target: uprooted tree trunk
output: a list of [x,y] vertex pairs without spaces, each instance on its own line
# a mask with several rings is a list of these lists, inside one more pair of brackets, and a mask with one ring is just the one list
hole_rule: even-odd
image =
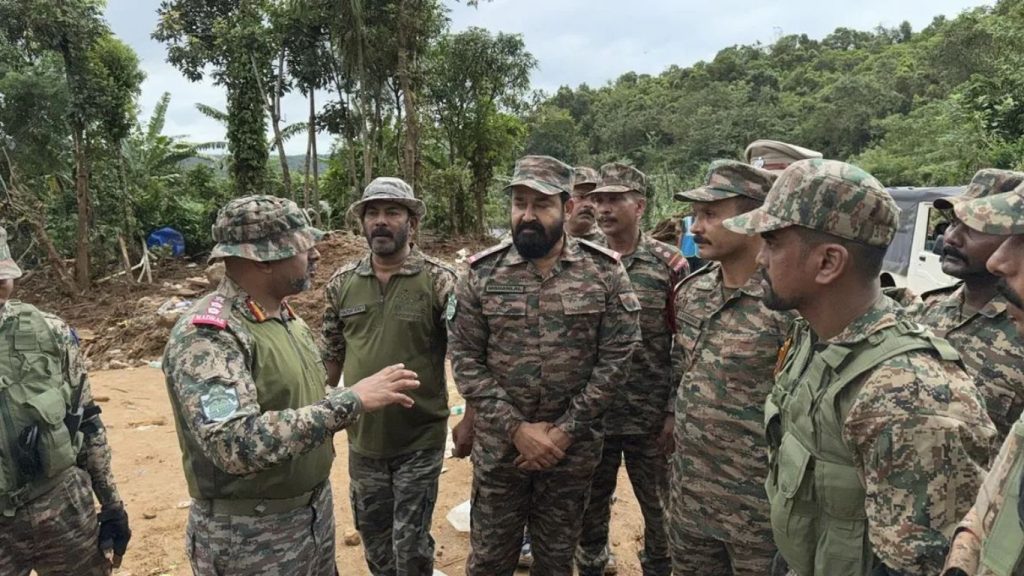
[[47,230],[43,207],[39,205],[32,205],[31,201],[26,199],[32,194],[23,194],[17,175],[17,169],[7,154],[5,149],[4,156],[9,168],[10,180],[5,188],[8,203],[12,210],[23,220],[29,224],[37,244],[44,249],[47,259],[58,278],[58,284],[61,292],[70,297],[74,298],[79,294],[72,274],[67,268],[64,260],[57,249]]

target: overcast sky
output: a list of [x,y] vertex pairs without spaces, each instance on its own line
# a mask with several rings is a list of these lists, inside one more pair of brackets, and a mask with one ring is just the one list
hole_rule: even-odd
[[[673,64],[684,66],[712,58],[719,49],[736,44],[770,43],[780,35],[804,33],[819,39],[838,27],[866,30],[879,25],[894,27],[907,19],[918,32],[940,14],[952,18],[965,9],[994,3],[974,0],[860,0],[857,5],[819,0],[786,0],[766,1],[738,0],[634,0],[630,2],[607,0],[482,0],[476,9],[449,0],[451,27],[456,32],[471,26],[524,35],[526,47],[540,62],[532,77],[534,87],[550,92],[562,85],[578,86],[581,82],[598,87],[628,71],[656,74]],[[136,50],[147,75],[139,103],[146,118],[163,92],[172,94],[164,133],[184,136],[195,142],[225,139],[223,126],[195,111],[195,102],[225,108],[224,90],[207,81],[192,84],[166,62],[166,48],[149,37],[155,27],[159,0],[108,0],[106,15],[114,33]],[[286,122],[303,121],[309,108],[300,94],[284,99],[283,110]],[[298,136],[285,146],[289,154],[305,154],[305,140]],[[319,141],[320,151],[326,154],[331,140],[325,135]]]

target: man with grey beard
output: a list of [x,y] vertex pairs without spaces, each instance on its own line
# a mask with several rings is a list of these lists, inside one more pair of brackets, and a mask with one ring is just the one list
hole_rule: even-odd
[[412,409],[386,409],[365,416],[349,428],[349,469],[354,520],[363,540],[367,563],[373,576],[429,576],[433,571],[434,545],[430,529],[447,432],[448,401],[445,377],[446,334],[445,311],[454,308],[455,272],[444,263],[421,253],[410,241],[424,215],[426,206],[414,196],[411,186],[400,179],[383,177],[373,180],[349,210],[349,215],[359,219],[371,250],[366,256],[337,270],[327,284],[323,326],[324,356],[329,386],[336,386],[343,373],[345,382],[355,382],[397,361],[416,373],[422,386],[408,394],[414,401]]

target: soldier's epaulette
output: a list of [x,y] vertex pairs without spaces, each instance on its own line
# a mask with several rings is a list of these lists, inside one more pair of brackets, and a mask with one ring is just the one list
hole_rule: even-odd
[[357,268],[362,260],[355,260],[344,265],[335,271],[328,279],[327,284],[331,284],[334,279],[340,276],[351,272]]
[[611,249],[589,241],[582,239],[576,239],[579,245],[594,251],[605,255],[611,258],[617,262],[621,261],[621,254]]
[[675,290],[677,290],[684,285],[713,271],[718,263],[715,261],[709,261],[695,271],[692,272],[677,283]]
[[205,308],[201,308],[200,311],[193,316],[190,321],[193,326],[200,326],[213,328],[219,330],[223,330],[227,328],[230,311],[230,305],[227,304],[223,295],[215,294],[208,301]]
[[687,260],[682,255],[680,251],[669,245],[656,240],[652,244],[652,252],[660,259],[671,269],[678,274],[688,266]]
[[448,263],[442,260],[432,256],[426,254],[422,254],[425,261],[435,266],[443,269],[456,275],[456,270]]
[[949,286],[945,286],[928,290],[921,293],[920,298],[924,300],[931,296],[949,294],[953,292],[959,288],[962,283],[959,282]]
[[473,267],[487,257],[500,252],[508,248],[512,245],[512,240],[507,240],[485,249],[467,258],[467,264],[471,267]]

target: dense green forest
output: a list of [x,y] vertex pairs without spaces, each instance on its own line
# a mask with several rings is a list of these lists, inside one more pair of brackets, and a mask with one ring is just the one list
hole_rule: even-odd
[[[373,176],[398,175],[413,183],[430,208],[424,227],[442,235],[479,234],[504,221],[500,185],[522,153],[547,153],[571,163],[596,165],[615,160],[631,162],[651,177],[652,221],[676,212],[670,193],[699,181],[710,159],[740,156],[747,142],[761,137],[787,140],[863,166],[889,186],[961,184],[981,167],[1022,168],[1024,155],[1024,0],[1006,0],[913,30],[910,25],[862,31],[840,28],[820,40],[796,33],[765,44],[725,47],[709,62],[670,67],[657,76],[626,71],[605,86],[564,86],[551,95],[531,90],[530,75],[538,63],[520,37],[476,28],[452,32],[442,0],[162,0],[153,37],[166,45],[168,61],[188,80],[210,79],[227,93],[227,110],[201,106],[199,110],[225,124],[226,142],[192,142],[163,134],[169,93],[149,116],[139,117],[138,97],[145,75],[133,50],[113,35],[103,17],[103,0],[0,0],[0,221],[10,232],[15,257],[28,267],[50,266],[70,295],[121,264],[120,238],[137,259],[141,236],[156,227],[172,226],[185,233],[192,253],[208,250],[211,215],[228,197],[264,191],[297,199],[324,226],[339,228],[345,208]],[[283,124],[279,99],[290,92],[306,97],[310,115],[302,123]],[[307,154],[299,158],[285,156],[282,144],[292,138],[306,142]],[[331,136],[330,150],[317,150],[315,133]]]

